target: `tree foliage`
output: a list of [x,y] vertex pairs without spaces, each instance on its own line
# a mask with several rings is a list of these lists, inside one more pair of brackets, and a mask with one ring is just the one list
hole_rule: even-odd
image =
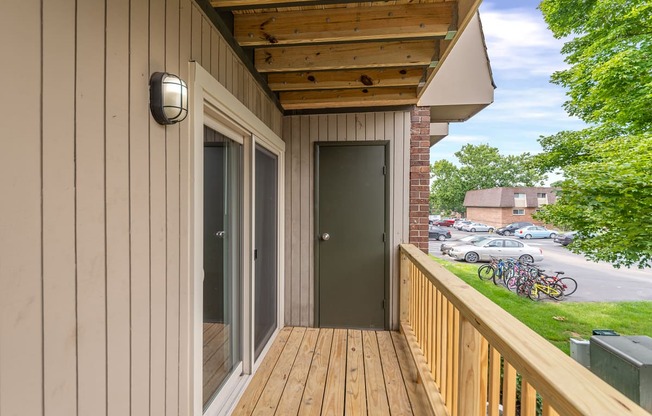
[[497,148],[485,144],[477,145],[467,144],[455,153],[459,163],[459,167],[447,160],[440,160],[431,165],[431,170],[433,181],[431,185],[431,205],[435,210],[460,212],[464,211],[463,203],[466,192],[470,190],[485,189],[497,187],[532,186],[543,181],[546,177],[535,169],[528,167],[531,165],[525,162],[531,157],[528,152],[518,156],[513,155],[501,156]]
[[551,81],[566,88],[568,99],[564,106],[568,113],[585,121],[590,126],[580,131],[564,131],[540,139],[544,152],[534,158],[534,163],[545,171],[563,169],[565,180],[561,183],[562,193],[557,204],[547,207],[539,213],[538,219],[578,231],[582,237],[569,246],[574,251],[583,253],[593,260],[606,260],[617,266],[635,264],[642,268],[652,264],[652,229],[648,223],[652,205],[652,39],[652,1],[645,0],[543,0],[540,8],[549,27],[557,38],[570,37],[562,49],[570,68],[553,73]]

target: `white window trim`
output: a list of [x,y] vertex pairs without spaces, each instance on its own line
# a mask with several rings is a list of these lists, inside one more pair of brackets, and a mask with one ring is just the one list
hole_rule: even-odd
[[[523,209],[513,209],[512,211],[512,215],[516,215],[518,216],[525,215],[525,210]],[[522,211],[522,213],[518,213],[518,211]]]
[[[190,279],[189,298],[191,314],[189,325],[189,384],[192,390],[189,394],[191,399],[191,414],[198,416],[228,414],[244,391],[255,369],[259,366],[283,324],[284,286],[283,272],[284,268],[284,192],[285,174],[284,163],[285,142],[196,62],[189,62],[189,171],[191,183],[189,190],[189,273]],[[235,372],[203,414],[202,394],[203,274],[203,143],[204,125],[216,125],[229,136],[244,138],[245,166],[244,179],[245,187],[243,241],[243,333],[242,347],[243,351],[241,370]],[[253,158],[256,142],[278,156],[278,255],[277,285],[278,289],[278,328],[254,365],[253,361],[253,241],[254,237],[253,204]]]

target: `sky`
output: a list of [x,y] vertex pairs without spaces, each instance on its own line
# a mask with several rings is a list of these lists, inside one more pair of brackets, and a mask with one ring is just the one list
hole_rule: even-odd
[[[501,155],[518,154],[525,152],[538,153],[542,150],[537,140],[542,135],[549,135],[562,130],[577,130],[584,126],[579,119],[569,117],[562,106],[566,98],[564,89],[549,82],[552,72],[567,67],[560,52],[564,41],[553,38],[538,8],[539,0],[484,0],[480,8],[480,14],[496,89],[493,103],[464,123],[450,123],[448,136],[431,148],[431,163],[441,159],[457,162],[454,153],[466,144],[488,144],[499,149]],[[548,183],[560,178],[554,176],[549,178]]]

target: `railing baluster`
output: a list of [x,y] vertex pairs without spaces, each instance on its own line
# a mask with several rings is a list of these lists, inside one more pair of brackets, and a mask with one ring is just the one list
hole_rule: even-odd
[[499,416],[500,395],[501,373],[501,355],[495,348],[491,347],[490,349],[489,364],[489,376],[488,399],[488,407],[487,416]]
[[486,409],[488,390],[488,371],[489,361],[488,363],[489,346],[488,342],[480,333],[481,341],[481,347],[480,358],[481,362],[480,375],[480,396],[479,400],[482,411],[481,414],[484,415],[486,414]]
[[443,317],[442,308],[442,301],[443,295],[438,290],[437,294],[437,298],[436,311],[437,311],[436,324],[437,342],[435,352],[436,373],[435,378],[437,384],[441,390],[442,380],[442,347],[444,340],[442,329],[442,321]]
[[448,299],[446,303],[447,315],[447,370],[446,383],[447,387],[446,398],[446,403],[452,416],[453,414],[453,408],[452,404],[453,398],[453,375],[454,367],[453,362],[455,354],[453,341],[455,336],[454,327],[454,315],[453,306]]
[[[448,374],[448,327],[447,323],[448,319],[448,313],[447,302],[445,298],[442,298],[442,339],[441,344],[442,348],[441,361],[441,382],[440,386],[442,397],[444,398],[444,402],[447,396],[448,388],[448,382],[447,378]],[[448,408],[448,402],[447,405]]]
[[536,416],[536,392],[534,388],[529,384],[525,377],[521,376],[521,407],[520,416]]
[[482,355],[482,337],[472,324],[463,317],[459,318],[459,332],[458,343],[459,365],[458,363],[459,373],[458,382],[455,390],[454,399],[457,403],[454,407],[453,415],[461,415],[478,416],[482,414],[481,399],[484,395],[481,392],[482,384],[481,369],[482,365],[481,361]]
[[432,357],[433,337],[432,325],[433,309],[432,310],[433,304],[432,299],[433,289],[432,285],[428,284],[427,289],[427,298],[426,307],[427,311],[426,328],[427,345],[425,353],[426,359],[431,372],[432,373],[434,369]]
[[542,416],[559,416],[559,414],[552,408],[551,404],[544,400],[543,402],[542,409]]
[[510,365],[508,361],[504,359],[503,362],[503,393],[502,397],[503,411],[503,416],[515,416],[516,394],[516,370]]

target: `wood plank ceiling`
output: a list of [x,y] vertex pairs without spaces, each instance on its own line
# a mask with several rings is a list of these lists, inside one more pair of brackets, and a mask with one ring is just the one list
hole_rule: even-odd
[[399,0],[376,2],[344,2],[338,0],[214,0],[210,4],[223,16],[232,17],[233,38],[246,51],[251,49],[255,68],[266,79],[271,90],[276,93],[284,110],[307,110],[339,108],[404,106],[416,104],[421,93],[432,77],[456,40],[459,31],[477,10],[480,0]]

